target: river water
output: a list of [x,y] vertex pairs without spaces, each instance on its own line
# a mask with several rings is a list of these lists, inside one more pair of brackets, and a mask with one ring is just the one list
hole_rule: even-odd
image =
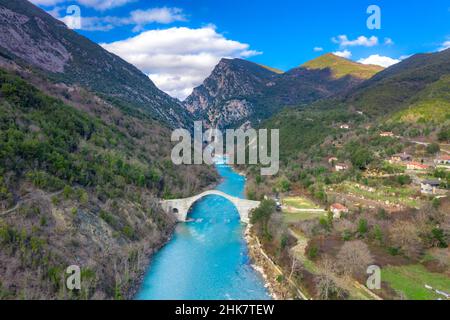
[[[264,285],[264,280],[251,266],[244,234],[245,227],[240,222],[238,211],[231,202],[218,196],[208,196],[194,205],[189,217],[194,222],[182,223],[178,225],[171,241],[154,256],[136,298],[140,300],[219,300],[223,299],[242,300],[270,299],[270,295]],[[224,181],[216,189],[232,196],[244,198],[245,178],[233,171],[231,167],[221,164],[217,164],[217,169]]]

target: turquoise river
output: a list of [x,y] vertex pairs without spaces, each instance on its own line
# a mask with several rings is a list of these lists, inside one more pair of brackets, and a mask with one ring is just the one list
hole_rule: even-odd
[[[184,223],[178,225],[171,241],[154,256],[135,299],[142,300],[223,300],[263,300],[270,299],[270,295],[264,285],[264,281],[260,274],[252,268],[244,235],[245,227],[240,221],[238,212],[234,205],[227,200],[217,196],[208,196],[196,203],[191,210],[189,217],[192,222]],[[231,167],[221,164],[217,164],[217,169],[224,181],[216,189],[236,197],[244,197],[245,178],[233,171]]]

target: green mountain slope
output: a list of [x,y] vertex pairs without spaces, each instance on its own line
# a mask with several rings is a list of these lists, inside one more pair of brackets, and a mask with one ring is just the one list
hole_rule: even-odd
[[[174,166],[170,159],[170,130],[155,121],[138,119],[123,113],[117,108],[86,91],[71,87],[57,86],[23,70],[30,80],[26,81],[0,69],[0,299],[28,298],[33,299],[86,299],[90,298],[109,299],[131,297],[137,279],[146,267],[149,256],[167,240],[175,223],[174,218],[164,213],[159,204],[159,197],[182,197],[196,193],[215,181],[215,175],[209,168],[197,166],[183,167]],[[81,266],[83,276],[81,292],[69,292],[64,288],[65,269],[73,264]],[[29,81],[39,83],[59,99],[50,96],[29,83]]]
[[392,116],[391,121],[414,124],[415,123],[433,123],[437,125],[450,121],[450,75],[445,75],[439,80],[431,84],[412,98],[408,107],[408,108],[397,113]]
[[415,55],[377,74],[347,94],[340,101],[347,105],[362,111],[371,116],[378,116],[397,111],[407,107],[413,102],[412,98],[429,85],[441,79],[441,77],[450,73],[450,50],[446,50],[441,52]]
[[369,79],[377,73],[383,70],[384,68],[379,66],[373,65],[366,65],[354,62],[344,58],[335,55],[330,53],[321,56],[302,65],[302,67],[309,69],[330,69],[332,73],[335,78],[341,78],[349,75],[357,78],[364,79]]
[[[342,144],[346,142],[360,130],[367,131],[362,126],[381,127],[385,130],[391,130],[398,134],[412,136],[427,135],[434,140],[440,131],[445,131],[449,125],[450,109],[450,50],[437,53],[414,56],[377,74],[344,94],[294,109],[287,109],[273,116],[261,123],[260,128],[267,128],[280,129],[280,153],[283,161],[295,159],[301,154],[310,157],[320,156],[323,152],[320,147],[325,141],[338,141]],[[342,130],[338,127],[342,124],[350,124],[350,130]]]

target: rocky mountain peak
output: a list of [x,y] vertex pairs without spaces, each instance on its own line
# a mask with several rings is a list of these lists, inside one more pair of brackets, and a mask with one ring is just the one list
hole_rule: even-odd
[[[310,103],[323,98],[329,97],[339,92],[343,92],[361,83],[368,73],[375,74],[375,66],[367,66],[344,59],[331,54],[327,54],[302,66],[284,73],[278,70],[267,67],[243,59],[222,59],[202,85],[194,89],[193,93],[184,101],[184,107],[198,119],[205,120],[210,126],[227,127],[236,127],[248,122],[256,123],[270,116],[286,106],[296,106]],[[377,68],[378,72],[383,68]]]

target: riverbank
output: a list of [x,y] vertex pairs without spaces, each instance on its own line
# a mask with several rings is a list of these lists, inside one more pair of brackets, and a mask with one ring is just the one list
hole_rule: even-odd
[[269,290],[270,294],[274,300],[283,300],[298,299],[309,300],[297,287],[292,284],[286,284],[287,278],[280,267],[266,254],[259,240],[253,231],[252,227],[249,223],[245,231],[245,240],[246,240],[253,268],[261,274],[265,281],[267,290]]
[[[250,260],[247,243],[244,238],[244,231],[236,207],[228,200],[219,196],[205,197],[193,205],[189,215],[193,222],[177,224],[175,231],[167,243],[152,256],[150,265],[147,271],[137,282],[141,283],[134,298],[140,300],[158,300],[162,299],[189,300],[231,299],[236,300],[264,300],[271,299],[264,280],[248,261]],[[245,180],[228,166],[216,165],[217,169],[222,179],[220,185],[210,187],[234,197],[244,198]],[[180,272],[181,264],[187,272]]]
[[145,253],[148,262],[144,265],[146,266],[140,270],[136,271],[137,272],[137,276],[130,285],[129,290],[126,291],[124,295],[126,300],[134,300],[136,296],[139,291],[144,280],[145,275],[149,269],[155,255],[165,246],[171,241],[176,227],[176,222],[171,228],[168,233],[168,234],[165,238],[161,239],[161,242],[154,248]]
[[[264,278],[265,286],[274,300],[284,300],[291,295],[289,290],[279,281],[277,279],[284,276],[280,269],[270,258],[265,252],[261,245],[259,240],[253,232],[252,225],[249,223],[246,227],[244,234],[244,238],[246,242],[252,263],[252,267]],[[245,172],[233,167],[233,170],[238,174],[247,180]]]

